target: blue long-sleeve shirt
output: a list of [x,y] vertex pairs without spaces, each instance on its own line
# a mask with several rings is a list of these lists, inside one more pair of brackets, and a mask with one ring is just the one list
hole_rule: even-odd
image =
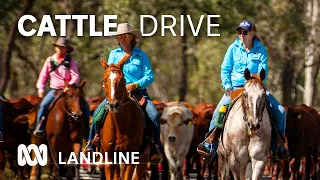
[[254,39],[254,47],[250,51],[246,52],[240,39],[238,37],[229,47],[225,55],[223,62],[221,66],[221,75],[222,85],[224,89],[230,88],[239,87],[243,86],[245,82],[244,73],[244,69],[248,68],[252,74],[260,73],[261,69],[264,69],[266,73],[265,84],[267,79],[268,71],[268,55],[265,46],[258,41],[259,40]]
[[[125,63],[123,67],[124,79],[125,77],[126,84],[134,83],[138,83],[138,88],[142,90],[146,89],[148,86],[154,82],[154,74],[148,57],[146,53],[140,49],[136,47],[135,47],[132,52],[130,59],[128,59]],[[109,65],[114,64],[118,64],[119,62],[123,57],[125,53],[122,48],[118,48],[116,49],[115,49],[110,52],[107,64]]]

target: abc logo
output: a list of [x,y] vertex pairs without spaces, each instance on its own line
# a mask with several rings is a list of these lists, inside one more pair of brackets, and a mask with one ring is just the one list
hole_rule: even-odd
[[[24,144],[20,144],[18,147],[18,164],[19,166],[23,166],[27,164],[31,166],[33,166],[37,165],[38,162],[40,164],[38,165],[45,166],[47,163],[47,147],[45,144],[41,144],[39,147],[34,144],[30,144],[27,148]],[[30,155],[32,150],[33,150],[35,154],[35,158],[36,159],[32,160]]]

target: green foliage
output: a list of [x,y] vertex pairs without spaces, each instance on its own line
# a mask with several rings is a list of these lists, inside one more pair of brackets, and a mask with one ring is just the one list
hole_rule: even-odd
[[[302,13],[305,9],[303,2],[283,0],[278,1],[272,0],[255,1],[249,0],[242,1],[236,0],[187,0],[179,1],[157,0],[121,0],[117,1],[109,0],[100,1],[96,0],[87,1],[83,0],[67,0],[63,1],[36,1],[31,13],[37,17],[38,22],[31,24],[27,24],[28,28],[38,28],[43,14],[89,14],[96,15],[96,30],[102,30],[103,24],[103,15],[118,15],[117,23],[130,22],[134,28],[140,28],[140,15],[146,14],[155,16],[159,24],[157,33],[151,37],[143,37],[139,42],[138,46],[148,54],[155,73],[155,82],[149,89],[150,95],[163,101],[179,99],[178,88],[180,83],[182,48],[180,33],[181,14],[190,14],[196,26],[201,15],[216,14],[221,17],[214,20],[219,24],[219,28],[212,28],[214,33],[221,33],[220,37],[207,37],[207,22],[205,18],[201,27],[199,36],[193,37],[186,16],[184,28],[187,44],[188,80],[188,86],[186,100],[193,104],[205,101],[217,104],[223,93],[220,77],[220,69],[226,50],[236,37],[235,29],[244,18],[255,22],[259,34],[268,50],[269,56],[269,70],[268,87],[280,101],[281,97],[281,72],[283,71],[285,62],[289,61],[294,64],[294,86],[303,86],[304,81],[303,76],[304,49],[308,35],[306,31],[309,21]],[[51,43],[57,39],[46,35],[42,37],[23,37],[18,34],[16,40],[16,46],[13,50],[13,54],[11,66],[12,70],[12,78],[6,94],[11,98],[15,98],[30,94],[37,93],[36,85],[37,77],[46,58],[54,53]],[[76,23],[73,32],[71,41],[75,49],[73,56],[77,61],[82,79],[88,80],[85,89],[87,97],[102,95],[102,82],[103,69],[100,64],[100,57],[107,59],[110,51],[118,46],[115,37],[89,37],[89,22],[84,21],[84,37],[76,37]],[[8,32],[8,26],[12,23],[22,8],[22,3],[17,0],[6,1],[0,9],[0,32],[0,51],[2,53]],[[174,36],[167,30],[165,36],[160,35],[161,16],[169,14],[177,18],[177,24],[174,29],[178,36]],[[152,22],[146,21],[144,25],[146,32],[150,32],[153,28]],[[58,34],[60,29],[59,21],[54,21],[55,28]],[[301,91],[297,91],[297,103],[302,101]],[[173,23],[169,19],[166,24]],[[31,69],[33,64],[36,69]],[[67,6],[62,5],[67,2]]]

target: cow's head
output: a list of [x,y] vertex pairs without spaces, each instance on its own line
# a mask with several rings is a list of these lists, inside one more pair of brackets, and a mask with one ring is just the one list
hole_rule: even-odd
[[167,124],[167,130],[166,134],[168,139],[167,139],[168,141],[173,143],[176,142],[179,137],[184,136],[183,132],[184,126],[192,125],[192,116],[181,115],[180,113],[175,112],[171,114],[169,114],[167,119],[160,118],[162,119],[160,121],[161,125]]

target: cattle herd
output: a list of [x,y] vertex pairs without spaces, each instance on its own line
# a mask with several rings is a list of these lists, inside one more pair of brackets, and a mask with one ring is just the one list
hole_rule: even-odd
[[[208,130],[211,119],[216,106],[208,103],[201,103],[194,106],[185,102],[176,102],[162,103],[157,100],[153,100],[160,116],[162,153],[165,155],[161,165],[150,165],[151,175],[147,178],[154,179],[170,179],[174,180],[179,179],[188,178],[190,173],[196,171],[197,175],[197,179],[219,179],[217,158],[209,164],[205,164],[202,158],[196,151],[197,145],[203,141]],[[285,106],[287,113],[285,141],[290,153],[290,159],[285,161],[269,158],[265,170],[264,175],[276,179],[318,179],[320,143],[320,115],[314,108],[304,105],[297,106]],[[28,176],[29,172],[28,167],[19,167],[16,162],[17,148],[19,144],[37,143],[31,133],[33,128],[34,130],[37,108],[41,100],[34,96],[27,96],[16,101],[1,102],[9,104],[4,107],[4,123],[5,143],[0,145],[0,179],[5,179],[4,171],[6,167],[11,169],[16,175],[22,179]],[[88,100],[90,107],[90,111],[93,112],[104,98],[96,97]],[[160,178],[158,170],[162,171]],[[21,99],[25,104],[21,105]]]

